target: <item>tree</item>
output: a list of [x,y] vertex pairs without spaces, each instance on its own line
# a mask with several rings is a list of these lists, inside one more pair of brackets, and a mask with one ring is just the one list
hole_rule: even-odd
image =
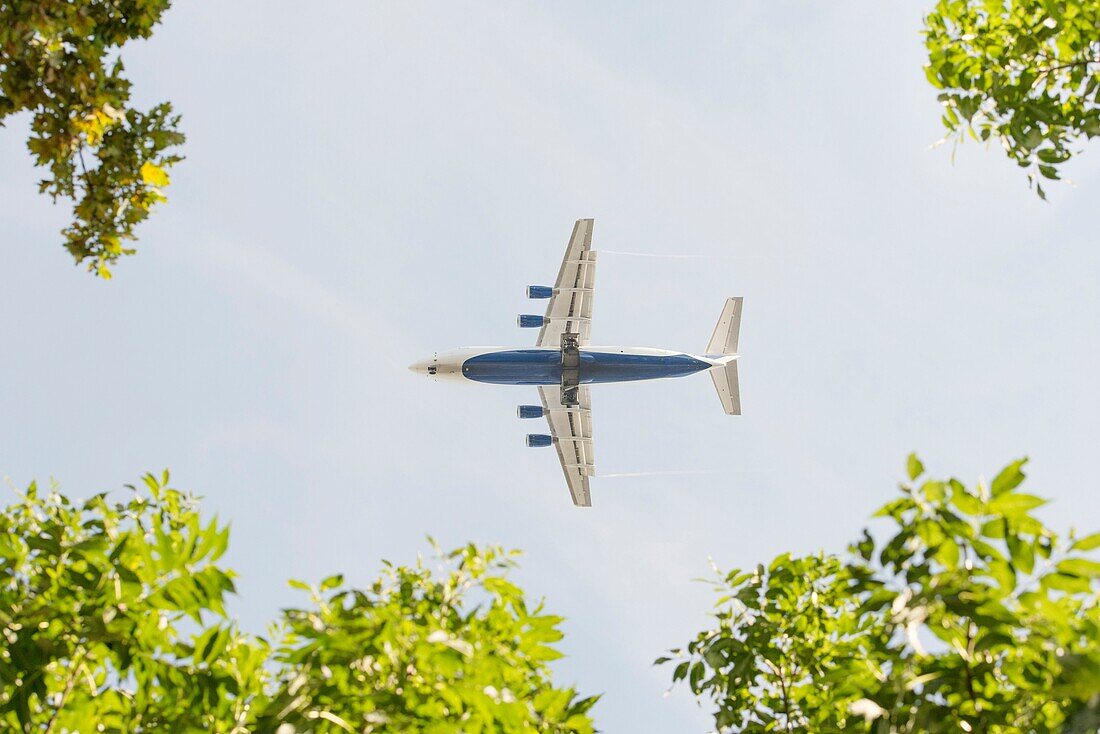
[[851,702],[861,698],[875,664],[881,662],[878,644],[887,633],[881,620],[861,613],[861,602],[845,589],[855,576],[838,558],[821,554],[801,559],[784,553],[767,567],[722,574],[716,589],[720,596],[715,614],[716,628],[701,633],[683,650],[672,650],[672,657],[658,658],[658,665],[676,660],[673,681],[686,680],[695,694],[708,696],[715,705],[715,722],[719,731],[756,731],[760,726],[782,731],[832,731],[844,728],[851,715],[844,705],[828,705],[835,701]]
[[345,731],[419,732],[590,733],[595,730],[587,713],[597,698],[579,698],[573,689],[554,688],[546,663],[562,656],[551,644],[563,637],[558,628],[561,618],[543,613],[541,604],[529,609],[522,591],[507,578],[517,552],[469,545],[446,554],[437,552],[444,569],[437,575],[420,562],[410,567],[385,564],[384,574],[367,589],[344,589],[341,576],[330,577],[310,591],[313,608],[287,610],[283,622],[288,632],[273,657],[279,668],[276,691],[266,711],[258,717],[261,732],[274,729],[276,724],[291,725],[294,731],[312,730],[314,721],[325,720]]
[[1074,147],[1082,140],[1100,136],[1100,4],[1092,0],[938,0],[934,10],[925,17],[924,36],[930,59],[924,70],[931,84],[942,91],[938,98],[945,108],[943,119],[949,137],[959,141],[966,135],[980,141],[998,139],[1009,157],[1028,172],[1028,179],[1041,197],[1046,198],[1039,178],[1059,179],[1058,167],[1075,153]]
[[969,489],[956,479],[921,481],[925,469],[914,455],[909,461],[910,482],[901,486],[902,495],[875,514],[893,523],[893,532],[881,542],[869,531],[843,555],[782,556],[751,571],[720,574],[714,625],[658,663],[677,662],[672,680],[686,680],[692,691],[712,704],[718,731],[828,731],[846,729],[880,732],[1095,732],[1100,716],[1100,564],[1089,553],[1100,547],[1100,534],[1062,540],[1031,514],[1045,500],[1016,490],[1024,479],[1022,460],[1007,466],[990,485]]
[[[0,725],[12,731],[94,732],[97,723],[115,731],[142,731],[170,728],[181,731],[229,730],[235,722],[245,721],[250,703],[262,692],[264,646],[242,634],[225,619],[224,600],[233,589],[233,574],[216,563],[227,547],[228,529],[215,520],[203,525],[192,501],[167,486],[168,476],[157,478],[144,477],[145,494],[135,491],[129,501],[114,505],[101,493],[78,505],[53,490],[43,497],[35,484],[0,516],[0,632],[7,642],[0,651]],[[199,634],[186,634],[183,628],[201,628]]]
[[226,615],[224,603],[234,589],[232,572],[217,565],[228,544],[229,530],[215,519],[203,522],[194,499],[170,487],[167,474],[147,477],[126,502],[112,503],[104,493],[76,503],[52,489],[44,497],[34,483],[0,518],[0,729],[25,732],[150,731],[193,732],[520,732],[592,733],[588,710],[596,700],[553,685],[547,662],[560,655],[552,644],[560,639],[559,619],[528,605],[522,591],[507,579],[516,553],[471,545],[441,556],[434,571],[422,562],[410,567],[386,564],[383,575],[366,589],[347,588],[336,575],[310,589],[311,604],[284,612],[267,639],[242,632]]
[[8,116],[25,110],[32,114],[29,148],[37,165],[49,170],[39,185],[40,192],[73,201],[73,222],[62,231],[66,247],[76,261],[103,278],[111,277],[110,267],[122,256],[135,252],[124,244],[135,239],[135,226],[146,219],[153,205],[166,199],[162,191],[169,183],[167,169],[182,158],[168,151],[185,141],[169,103],[160,103],[144,113],[130,105],[130,83],[124,76],[119,50],[129,39],[148,38],[169,4],[169,0],[0,0],[0,126]]

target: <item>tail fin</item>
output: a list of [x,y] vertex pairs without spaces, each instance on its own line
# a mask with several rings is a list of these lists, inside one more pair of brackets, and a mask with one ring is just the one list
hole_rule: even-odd
[[705,354],[709,356],[724,356],[737,353],[743,297],[728,298],[712,336],[707,346]]
[[732,360],[726,363],[713,366],[709,371],[726,414],[733,415],[741,415],[741,407],[739,389],[737,361]]
[[738,296],[727,300],[706,350],[707,357],[727,357],[712,367],[709,371],[725,411],[728,415],[741,415],[741,408],[739,391],[738,370],[736,356],[738,345],[743,298]]

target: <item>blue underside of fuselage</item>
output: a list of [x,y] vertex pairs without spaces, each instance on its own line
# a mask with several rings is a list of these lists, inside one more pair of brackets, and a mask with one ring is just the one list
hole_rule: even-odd
[[[667,355],[643,355],[581,352],[578,381],[582,384],[631,381],[685,376],[709,368],[709,364],[685,354]],[[462,367],[463,376],[474,381],[496,384],[529,385],[561,384],[562,371],[560,351],[540,349],[536,350],[512,350],[482,354],[465,360]]]

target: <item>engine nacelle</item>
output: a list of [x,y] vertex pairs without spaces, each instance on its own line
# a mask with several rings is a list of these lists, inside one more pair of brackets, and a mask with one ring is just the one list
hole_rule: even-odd
[[518,417],[522,419],[535,419],[543,417],[545,412],[542,406],[532,405],[519,405],[517,411]]
[[549,286],[532,285],[528,285],[526,289],[527,298],[532,299],[547,299],[552,297],[553,293],[553,288]]
[[526,437],[526,447],[546,447],[551,445],[553,440],[552,436],[543,434],[528,434]]
[[543,326],[546,322],[545,316],[526,314],[520,314],[517,319],[518,326],[522,328],[538,328]]

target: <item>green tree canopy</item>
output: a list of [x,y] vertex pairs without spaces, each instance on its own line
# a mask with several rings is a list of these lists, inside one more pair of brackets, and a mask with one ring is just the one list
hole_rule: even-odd
[[34,484],[0,518],[0,730],[31,732],[432,732],[589,733],[594,730],[587,712],[596,700],[553,685],[547,662],[558,657],[559,619],[528,603],[522,590],[508,579],[516,553],[471,545],[412,566],[385,565],[383,574],[365,589],[348,588],[337,575],[314,587],[292,582],[311,593],[308,606],[284,611],[266,638],[243,633],[226,617],[225,600],[233,591],[233,573],[217,564],[229,541],[228,528],[215,519],[203,522],[194,499],[170,487],[166,476],[148,475],[127,501],[113,504],[104,493],[77,503],[54,491],[43,494]]
[[928,80],[939,90],[948,137],[957,141],[968,135],[980,141],[998,140],[1009,157],[1028,170],[1028,178],[1040,196],[1046,197],[1038,178],[1059,179],[1058,166],[1072,157],[1081,141],[1100,135],[1100,4],[1094,0],[939,0],[933,11],[926,16],[924,34],[930,60],[925,69]]
[[283,621],[287,633],[273,655],[277,666],[275,694],[258,720],[262,731],[289,724],[293,731],[312,731],[317,720],[326,720],[347,731],[408,732],[593,733],[594,729],[587,713],[597,698],[579,698],[574,690],[554,687],[546,663],[562,656],[551,644],[561,639],[560,618],[543,613],[541,604],[529,609],[522,590],[507,578],[517,552],[471,545],[444,554],[436,552],[442,570],[434,572],[421,561],[414,566],[385,565],[384,574],[367,589],[345,589],[341,576],[330,577],[311,591],[311,608],[286,610]]
[[1017,491],[1024,478],[1021,460],[1010,465],[989,484],[970,489],[957,480],[922,479],[924,466],[913,456],[901,496],[876,513],[894,526],[881,540],[867,530],[846,555],[782,556],[753,570],[718,575],[715,623],[658,663],[675,663],[673,681],[686,680],[692,691],[712,705],[718,731],[989,732],[999,734],[1095,731],[1100,719],[1100,568],[1093,552],[1100,547],[1100,534],[1062,539],[1031,514],[1045,500]]
[[0,0],[0,125],[11,114],[27,110],[32,114],[29,147],[37,165],[49,170],[39,186],[40,192],[73,201],[73,222],[62,231],[66,247],[78,263],[86,263],[90,271],[109,279],[111,266],[121,256],[135,252],[125,244],[135,239],[134,229],[164,197],[163,190],[169,183],[167,169],[182,158],[168,151],[185,141],[169,103],[160,103],[145,113],[130,105],[130,83],[124,76],[119,50],[129,39],[148,38],[169,4],[169,0]]

